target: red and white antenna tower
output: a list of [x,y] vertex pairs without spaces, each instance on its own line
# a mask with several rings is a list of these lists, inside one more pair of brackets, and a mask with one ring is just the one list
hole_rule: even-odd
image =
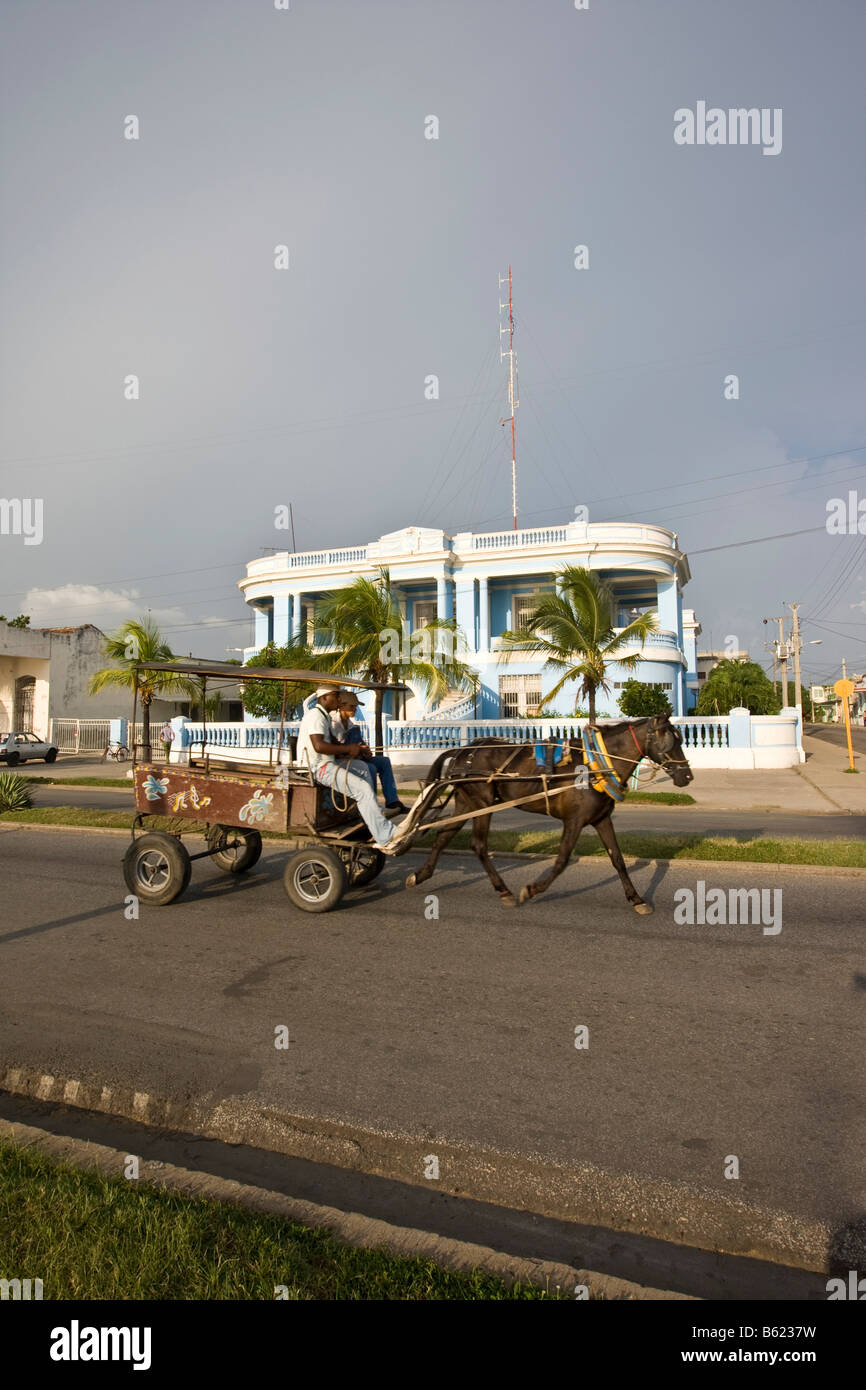
[[[514,330],[512,304],[512,284],[511,269],[509,265],[507,277],[499,276],[500,291],[504,284],[508,284],[508,298],[506,303],[500,298],[499,308],[500,312],[500,360],[509,359],[508,400],[510,415],[499,422],[504,426],[510,418],[512,453],[512,499],[513,529],[517,530],[516,433],[515,411],[518,406],[516,360],[513,345],[513,336]],[[502,350],[501,340],[506,333],[510,344],[506,352]],[[506,308],[508,314],[507,323],[503,326],[501,317]]]

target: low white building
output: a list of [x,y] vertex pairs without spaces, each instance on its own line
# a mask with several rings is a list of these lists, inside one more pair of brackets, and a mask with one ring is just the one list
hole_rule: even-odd
[[[93,674],[111,663],[104,655],[104,633],[92,624],[55,628],[18,628],[0,621],[0,731],[31,731],[42,737],[49,737],[51,721],[57,719],[88,720],[130,716],[132,707],[132,693],[116,687],[105,689],[95,696],[89,693],[89,683]],[[178,712],[177,703],[158,700],[153,707],[153,718],[164,719]]]

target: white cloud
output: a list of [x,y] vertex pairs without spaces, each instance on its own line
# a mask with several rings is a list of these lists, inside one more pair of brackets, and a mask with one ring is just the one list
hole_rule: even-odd
[[[28,591],[23,610],[31,616],[31,626],[70,626],[91,623],[105,630],[116,628],[128,619],[141,617],[147,610],[146,601],[135,588],[114,590],[93,585],[68,584],[49,589],[34,588]],[[177,625],[187,620],[183,609],[176,607],[150,609],[151,617],[158,626]]]

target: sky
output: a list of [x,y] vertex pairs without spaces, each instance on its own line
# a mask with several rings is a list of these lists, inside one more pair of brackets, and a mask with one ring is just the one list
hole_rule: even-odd
[[[0,498],[42,500],[42,537],[0,534],[0,613],[28,612],[35,626],[93,622],[107,630],[150,609],[176,652],[223,658],[251,642],[251,622],[237,587],[245,562],[287,542],[274,510],[292,503],[298,549],[359,544],[406,525],[495,530],[512,525],[505,365],[499,358],[499,276],[512,266],[518,379],[518,525],[557,524],[585,504],[591,521],[645,520],[677,531],[693,572],[683,598],[702,622],[701,648],[721,648],[729,637],[767,666],[768,618],[801,604],[806,683],[866,669],[866,280],[863,267],[866,9],[861,0],[591,0],[579,11],[572,0],[289,0],[73,0],[1,0],[0,168],[4,232],[0,263]],[[765,108],[779,144],[677,144],[675,112]],[[852,492],[855,535],[827,533],[827,504]],[[275,268],[275,247],[288,247],[288,269]],[[587,246],[588,266],[576,268],[575,247]]]

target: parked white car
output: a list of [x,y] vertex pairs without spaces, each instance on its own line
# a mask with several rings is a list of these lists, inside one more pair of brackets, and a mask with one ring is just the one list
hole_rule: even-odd
[[0,761],[12,766],[31,760],[43,759],[47,763],[53,762],[57,757],[58,749],[52,744],[42,740],[31,732],[6,733],[0,732]]

